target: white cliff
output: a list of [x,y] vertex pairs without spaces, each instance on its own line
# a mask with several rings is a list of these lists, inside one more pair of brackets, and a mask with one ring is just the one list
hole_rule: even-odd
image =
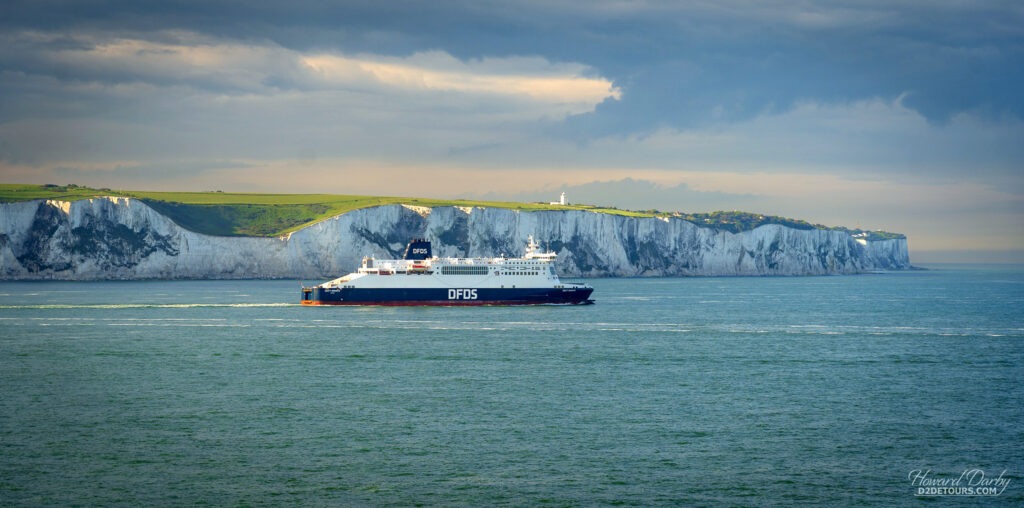
[[324,220],[283,237],[271,238],[210,236],[189,231],[135,199],[110,197],[69,202],[39,201],[0,204],[0,279],[63,279],[67,280],[227,278],[325,278],[347,273],[356,267],[363,256],[398,257],[411,237],[432,239],[436,256],[519,256],[530,234],[558,253],[557,272],[566,276],[790,275],[845,274],[910,267],[906,239],[859,242],[843,231],[799,230],[772,224],[737,234],[697,226],[681,219],[641,218],[571,210],[525,212],[499,208],[381,206],[356,210]]

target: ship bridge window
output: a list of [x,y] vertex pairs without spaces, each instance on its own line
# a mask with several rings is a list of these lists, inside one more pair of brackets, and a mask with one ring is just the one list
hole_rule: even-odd
[[441,273],[444,275],[486,275],[490,272],[487,266],[459,266],[445,266],[441,267]]

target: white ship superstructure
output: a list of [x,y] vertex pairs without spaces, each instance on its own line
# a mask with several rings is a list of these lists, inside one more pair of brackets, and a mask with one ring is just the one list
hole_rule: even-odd
[[554,267],[556,256],[555,252],[541,252],[531,234],[528,241],[525,255],[521,258],[440,258],[431,256],[430,241],[414,240],[409,244],[404,259],[386,259],[364,258],[361,266],[357,271],[312,288],[303,288],[303,304],[449,305],[572,303],[592,303],[587,299],[593,290],[590,286],[579,283],[564,283],[560,281]]

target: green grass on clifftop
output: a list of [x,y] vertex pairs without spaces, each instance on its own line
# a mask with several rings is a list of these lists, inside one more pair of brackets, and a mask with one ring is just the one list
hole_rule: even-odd
[[[185,228],[200,233],[222,236],[276,236],[286,234],[324,219],[356,209],[382,205],[399,204],[428,207],[440,206],[493,207],[523,210],[597,209],[585,206],[570,206],[566,207],[532,203],[426,199],[420,198],[324,194],[272,194],[205,192],[158,192],[97,189],[72,185],[66,186],[52,186],[13,184],[0,184],[0,203],[40,199],[63,200],[70,201],[107,196],[127,197],[141,200]],[[608,213],[630,214],[630,212],[608,209]]]
[[841,227],[832,228],[795,219],[742,212],[683,213],[654,210],[633,211],[592,205],[570,205],[564,206],[533,203],[427,199],[419,198],[327,194],[271,194],[208,192],[157,192],[96,189],[74,185],[60,186],[50,185],[0,184],[0,203],[42,199],[70,201],[108,196],[128,197],[141,200],[186,229],[201,233],[220,236],[277,236],[289,233],[324,219],[356,209],[382,205],[401,204],[426,207],[447,206],[504,208],[528,211],[549,210],[581,210],[636,217],[674,217],[690,221],[700,226],[740,233],[765,224],[778,224],[798,229],[830,229],[846,231],[852,234],[865,233],[868,241],[905,237],[900,234],[877,231],[853,230]]

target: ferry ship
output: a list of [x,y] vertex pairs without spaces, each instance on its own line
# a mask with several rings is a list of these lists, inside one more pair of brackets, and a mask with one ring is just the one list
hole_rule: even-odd
[[583,304],[594,303],[589,298],[594,289],[586,284],[560,281],[554,269],[555,252],[540,252],[531,234],[524,257],[520,258],[440,258],[432,256],[431,242],[424,239],[414,239],[408,245],[402,260],[380,260],[367,256],[357,271],[316,286],[302,288],[301,304],[307,305],[469,306],[474,305]]

